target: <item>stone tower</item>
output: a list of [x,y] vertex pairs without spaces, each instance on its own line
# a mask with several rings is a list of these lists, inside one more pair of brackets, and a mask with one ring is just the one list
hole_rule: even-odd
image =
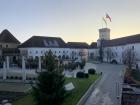
[[110,29],[108,28],[101,28],[103,29],[99,29],[99,39],[102,40],[110,40]]
[[110,29],[108,28],[102,28],[100,29],[99,30],[99,39],[97,41],[97,47],[100,47],[101,43],[101,40],[110,40]]

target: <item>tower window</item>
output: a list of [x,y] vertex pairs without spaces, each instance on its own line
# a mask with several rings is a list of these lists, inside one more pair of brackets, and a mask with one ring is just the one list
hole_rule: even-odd
[[8,45],[6,45],[6,48],[8,48]]

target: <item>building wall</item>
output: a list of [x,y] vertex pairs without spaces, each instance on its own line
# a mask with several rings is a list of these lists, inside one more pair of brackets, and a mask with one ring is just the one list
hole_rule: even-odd
[[110,29],[106,28],[101,28],[103,29],[99,29],[99,39],[111,40],[110,39]]
[[20,51],[21,55],[27,56],[28,58],[31,57],[35,58],[36,57],[43,56],[48,52],[51,50],[53,54],[57,56],[58,57],[64,58],[63,57],[65,58],[68,57],[70,59],[81,59],[83,55],[84,57],[84,58],[88,56],[88,50],[87,49],[83,49],[69,48],[20,48]]
[[94,60],[98,59],[96,58],[100,56],[99,55],[98,51],[99,53],[98,49],[94,49],[96,48],[92,49],[88,49],[88,54],[89,52],[88,56],[89,54],[89,59]]
[[0,43],[0,48],[18,48],[16,47],[20,44],[10,43]]
[[111,59],[113,60],[114,58],[117,62],[122,64],[123,63],[122,60],[122,55],[125,50],[129,48],[132,48],[136,53],[137,60],[140,61],[140,43],[134,43],[136,44],[131,44],[116,46],[108,47],[104,47],[104,61],[106,62],[107,61],[106,52],[107,48],[109,48],[114,52],[115,56],[115,57]]
[[113,53],[111,60],[112,62],[112,60],[116,60],[117,62],[122,63],[122,52],[123,52],[125,47],[123,46],[115,46],[111,47],[105,47],[103,50],[104,50],[104,61],[107,62],[107,53],[106,55],[107,51],[108,48],[111,49],[112,55]]
[[[84,49],[68,48],[20,48],[21,55],[24,55],[28,57],[32,57],[35,58],[37,56],[44,56],[46,52],[50,51],[49,50],[53,51],[51,52],[58,57],[61,57],[61,59],[64,55],[65,59],[67,57],[70,59],[77,59],[79,60],[83,58],[87,60],[88,59],[97,60],[97,59],[99,56],[99,51],[98,47],[97,49]],[[117,46],[105,47],[103,49],[104,53],[104,57],[103,59],[106,63],[107,61],[106,51],[109,47],[112,51],[114,56],[111,60],[112,62],[112,60],[116,60],[117,62],[121,64],[123,63],[122,60],[123,60],[122,58],[122,54],[127,48],[131,48],[133,47],[135,52],[136,52],[137,56],[136,54],[138,60],[140,61],[140,43],[136,43],[134,44],[130,44]]]
[[134,45],[134,50],[136,53],[137,59],[140,60],[140,43],[137,43],[133,44],[128,44],[127,47],[132,48]]

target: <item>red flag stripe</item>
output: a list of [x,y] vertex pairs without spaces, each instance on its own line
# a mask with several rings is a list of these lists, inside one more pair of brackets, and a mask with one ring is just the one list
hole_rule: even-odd
[[107,17],[110,21],[111,22],[112,21],[110,16],[107,14],[106,15],[106,19]]

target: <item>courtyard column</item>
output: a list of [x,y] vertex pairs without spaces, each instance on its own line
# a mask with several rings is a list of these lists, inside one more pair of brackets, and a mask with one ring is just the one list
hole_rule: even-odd
[[6,62],[7,70],[9,70],[9,56],[6,56]]
[[39,55],[39,63],[38,61],[39,65],[39,68],[38,68],[41,72],[41,57]]
[[7,75],[6,62],[4,60],[3,65],[3,80],[6,80]]
[[26,71],[25,62],[25,58],[26,57],[22,56],[22,80],[25,81],[26,79]]

